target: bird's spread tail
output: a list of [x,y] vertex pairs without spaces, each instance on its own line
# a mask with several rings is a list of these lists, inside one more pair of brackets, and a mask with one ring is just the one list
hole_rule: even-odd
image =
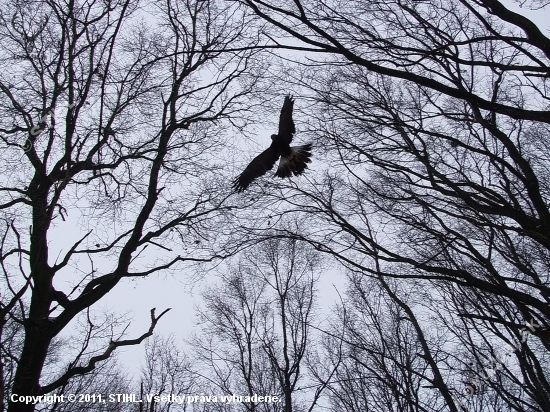
[[278,168],[274,175],[283,178],[290,177],[293,175],[300,175],[307,167],[307,163],[311,163],[311,144],[306,144],[306,145],[291,147],[290,154],[281,156]]

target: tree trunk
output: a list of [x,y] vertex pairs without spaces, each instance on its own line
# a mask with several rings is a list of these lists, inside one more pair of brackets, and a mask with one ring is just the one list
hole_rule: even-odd
[[[45,319],[38,324],[34,323],[31,319],[25,327],[25,341],[14,379],[12,394],[16,395],[31,396],[35,396],[39,395],[40,389],[39,381],[51,339],[48,329],[48,325],[43,324],[48,321]],[[7,412],[33,412],[36,405],[32,403],[18,402],[14,402],[10,397]]]

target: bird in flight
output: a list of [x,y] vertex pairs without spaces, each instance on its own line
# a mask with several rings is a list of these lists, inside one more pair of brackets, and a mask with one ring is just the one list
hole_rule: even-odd
[[294,102],[291,95],[285,97],[280,116],[278,133],[271,136],[272,142],[270,147],[254,158],[241,174],[234,180],[233,185],[234,190],[238,192],[242,192],[250,185],[252,181],[268,172],[280,158],[280,162],[275,175],[279,177],[284,178],[302,174],[307,167],[307,163],[311,163],[311,144],[291,147],[290,145],[295,131],[295,126],[292,117]]

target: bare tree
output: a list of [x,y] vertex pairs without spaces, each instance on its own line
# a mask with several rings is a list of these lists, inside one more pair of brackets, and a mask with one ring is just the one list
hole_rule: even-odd
[[146,362],[142,372],[140,390],[142,403],[139,411],[155,412],[172,411],[185,411],[191,408],[187,398],[203,391],[197,384],[197,377],[192,371],[192,365],[188,358],[178,347],[173,336],[165,338],[154,337],[146,343]]
[[[351,274],[345,301],[334,317],[333,332],[327,335],[324,344],[327,357],[325,363],[334,364],[341,362],[329,385],[330,399],[334,411],[432,411],[439,410],[443,404],[432,393],[422,388],[433,385],[430,363],[431,358],[438,358],[445,348],[437,338],[437,329],[424,333],[412,308],[418,308],[420,302],[415,302],[415,298],[393,286],[390,290],[402,299],[400,305],[387,294],[380,283],[359,274]],[[427,350],[428,356],[423,355]]]
[[[84,375],[78,375],[56,390],[54,394],[58,396],[57,400],[52,402],[40,402],[37,406],[37,410],[52,411],[85,411],[90,409],[107,412],[115,412],[130,411],[129,404],[108,402],[102,403],[93,401],[86,397],[79,398],[77,402],[63,402],[59,401],[62,395],[75,394],[98,394],[131,393],[133,389],[123,371],[117,362],[116,356],[111,356],[108,360],[97,364],[93,371]],[[105,317],[102,325],[95,324],[96,330],[90,331],[88,322],[85,315],[79,326],[83,329],[81,334],[75,333],[77,337],[82,337],[83,342],[73,342],[69,337],[62,338],[56,337],[50,344],[42,375],[43,380],[53,379],[65,372],[64,368],[67,355],[76,344],[80,344],[78,357],[93,356],[93,348],[88,347],[93,340],[89,333],[96,335],[109,332],[120,320],[114,320],[109,316]],[[2,351],[2,389],[10,389],[13,384],[13,379],[22,348],[24,332],[22,325],[12,320],[5,323],[0,347]],[[0,410],[4,410],[9,401],[11,393],[8,391],[3,394],[2,404]],[[10,313],[13,317],[16,313]]]
[[[92,344],[96,323],[92,315],[86,320],[89,337],[61,373],[45,378],[42,373],[53,340],[79,315],[95,304],[126,278],[141,277],[164,270],[177,270],[185,263],[209,261],[226,254],[216,241],[223,233],[214,234],[225,214],[224,191],[217,188],[226,182],[217,157],[224,146],[223,121],[246,115],[243,99],[254,83],[244,77],[249,70],[252,40],[241,36],[247,24],[242,14],[222,2],[196,0],[143,4],[133,1],[51,2],[5,2],[0,17],[0,34],[3,39],[0,51],[0,129],[2,182],[0,207],[4,224],[1,234],[2,294],[2,343],[9,332],[3,322],[22,324],[21,348],[15,361],[13,382],[3,381],[3,390],[20,396],[41,395],[63,388],[72,379],[95,369],[120,346],[135,345],[152,334],[157,323],[167,310],[151,311],[151,324],[140,337],[127,338],[120,327],[98,337],[103,349]],[[8,411],[32,411],[36,406],[14,401],[9,403]]]
[[[449,411],[457,411],[471,406],[483,411],[499,409],[544,411],[550,408],[550,373],[547,360],[550,347],[550,294],[549,283],[550,217],[548,95],[550,41],[533,22],[495,0],[444,2],[403,1],[393,2],[339,2],[290,0],[284,3],[258,0],[242,0],[251,12],[272,26],[269,38],[273,47],[301,48],[319,53],[303,62],[302,70],[289,71],[288,81],[297,85],[315,104],[309,114],[311,131],[318,137],[317,154],[323,149],[330,166],[323,178],[311,177],[311,185],[299,184],[294,190],[272,195],[286,201],[286,209],[266,208],[265,215],[295,212],[308,213],[312,224],[302,233],[280,233],[307,241],[342,261],[351,271],[421,295],[431,303],[427,309],[438,322],[421,322],[415,330],[416,337],[436,326],[441,334],[460,343],[429,361],[432,384],[421,392],[435,391]],[[485,372],[474,386],[471,378],[479,375],[498,351],[509,355],[490,377]],[[391,287],[382,289],[398,304],[400,299]],[[433,348],[429,345],[418,353],[428,361]],[[461,372],[463,383],[452,378]]]
[[[87,374],[79,375],[68,381],[67,385],[60,388],[55,391],[58,396],[70,394],[78,394],[77,402],[67,402],[66,396],[63,402],[57,401],[45,406],[40,410],[55,412],[83,412],[92,410],[100,412],[135,412],[135,404],[124,402],[111,402],[109,395],[115,394],[127,394],[136,393],[128,374],[118,362],[116,357],[111,357],[106,361],[98,364],[94,370]],[[61,358],[65,345],[57,345]],[[103,402],[98,402],[97,394],[104,394]]]
[[278,396],[279,402],[260,402],[256,401],[235,404],[237,409],[252,411],[292,411],[311,410],[319,399],[320,391],[308,394],[310,399],[306,401],[300,387],[311,381],[307,375],[306,354],[314,348],[312,325],[315,319],[315,289],[319,259],[311,248],[304,244],[290,240],[273,239],[248,250],[237,266],[222,276],[222,281],[218,286],[209,288],[204,294],[205,306],[199,313],[199,322],[203,331],[194,340],[193,344],[201,362],[207,366],[206,378],[225,394],[241,396]]

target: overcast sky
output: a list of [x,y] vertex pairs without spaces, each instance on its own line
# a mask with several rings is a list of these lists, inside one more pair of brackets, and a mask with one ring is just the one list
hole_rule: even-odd
[[[197,282],[192,268],[179,274],[168,274],[152,275],[145,278],[123,280],[104,298],[92,308],[98,312],[104,311],[121,315],[127,312],[132,320],[126,338],[135,338],[143,333],[150,327],[150,308],[157,307],[157,314],[167,308],[173,309],[162,318],[155,330],[155,334],[160,335],[174,334],[181,343],[194,329],[201,326],[195,326],[195,306],[200,304],[202,287],[213,280],[213,275],[205,276],[202,282]],[[78,228],[78,214],[69,211],[67,222],[58,222],[56,228],[51,232],[52,256],[56,256],[58,251],[66,252],[83,233]],[[336,270],[331,270],[320,274],[319,288],[320,292],[319,299],[327,313],[339,298],[336,289],[343,293],[345,286],[345,279],[342,273]],[[117,350],[119,359],[126,369],[137,378],[144,359],[144,344],[137,346],[131,346]],[[236,159],[237,163],[247,162],[258,147],[267,146],[270,142],[269,126],[253,125],[257,131],[257,138],[249,144],[245,159]],[[550,28],[550,16],[520,8],[516,2],[505,2],[511,9],[528,17],[537,23],[544,32],[548,33]],[[247,145],[247,140],[242,136],[233,136],[238,145]],[[296,95],[296,110],[299,111],[300,105],[305,103]],[[273,113],[273,118],[263,120],[277,122],[278,113]],[[300,130],[298,125],[296,139],[300,142]],[[320,159],[313,154],[313,163]]]

